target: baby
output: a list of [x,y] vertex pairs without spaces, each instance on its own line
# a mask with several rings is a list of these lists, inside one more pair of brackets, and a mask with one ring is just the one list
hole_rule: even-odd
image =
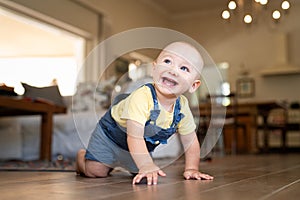
[[185,167],[183,175],[185,179],[201,179],[212,180],[213,176],[199,172],[200,154],[200,146],[195,132],[196,126],[194,122],[193,116],[189,107],[187,98],[182,95],[186,92],[194,93],[200,85],[200,73],[203,66],[203,60],[199,52],[191,45],[185,42],[173,42],[165,47],[153,63],[153,82],[140,87],[128,96],[115,102],[106,113],[99,121],[90,139],[89,144],[86,150],[82,149],[77,152],[77,172],[88,177],[107,177],[112,169],[117,166],[120,166],[135,174],[132,184],[138,183],[145,177],[148,185],[157,184],[159,176],[166,176],[165,172],[154,163],[150,153],[160,144],[166,144],[169,137],[178,132],[180,136],[180,140],[185,150]]

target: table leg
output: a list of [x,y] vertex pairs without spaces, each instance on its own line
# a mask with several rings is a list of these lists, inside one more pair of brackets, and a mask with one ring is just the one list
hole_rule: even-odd
[[53,114],[52,112],[42,113],[41,131],[41,138],[40,155],[40,159],[42,160],[46,160],[51,161],[51,153],[52,147],[51,149],[52,143],[52,134],[53,126],[52,128],[53,120]]

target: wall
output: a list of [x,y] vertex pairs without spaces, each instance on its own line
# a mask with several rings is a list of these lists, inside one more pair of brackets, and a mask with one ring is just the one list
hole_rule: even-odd
[[[276,27],[272,25],[264,23],[255,24],[251,27],[245,27],[244,25],[236,23],[226,24],[220,18],[220,10],[211,10],[204,13],[200,13],[174,18],[167,16],[139,0],[126,0],[126,3],[120,3],[120,0],[77,0],[71,1],[65,0],[61,1],[57,0],[53,1],[25,0],[13,0],[24,5],[38,10],[46,14],[57,15],[57,18],[72,24],[80,22],[85,25],[79,25],[83,29],[91,29],[91,32],[99,32],[90,21],[82,20],[80,15],[73,18],[67,13],[70,9],[68,5],[73,4],[72,14],[78,8],[73,2],[83,2],[95,10],[102,14],[101,29],[101,36],[100,41],[116,33],[137,27],[154,26],[172,28],[190,36],[203,45],[217,63],[222,62],[228,62],[230,66],[228,74],[230,83],[235,91],[235,82],[239,75],[241,65],[244,65],[250,71],[250,75],[255,78],[256,84],[256,93],[255,100],[270,99],[287,100],[291,101],[296,100],[300,101],[300,94],[297,88],[300,84],[300,75],[279,76],[269,77],[262,77],[260,71],[265,67],[272,66],[276,60],[276,47],[275,43],[276,34],[287,33],[289,39],[288,44],[289,60],[291,63],[300,67],[300,24],[298,23],[300,19],[300,11],[299,0],[294,8],[290,10],[289,17],[285,18],[283,22]],[[296,1],[293,2],[295,6]]]
[[[126,4],[125,1],[115,0],[77,0],[75,1],[93,8],[94,9],[99,11],[102,15],[102,33],[101,40],[104,40],[115,34],[131,29],[135,28],[144,27],[168,27],[169,23],[167,16],[153,9],[152,9],[140,0],[126,0]],[[104,71],[103,67],[102,67],[99,74],[102,74]],[[108,49],[104,52],[110,54]],[[101,64],[100,66],[105,66],[105,64]],[[103,56],[104,60],[107,57]]]
[[106,27],[106,37],[110,36],[117,33],[130,29],[134,28],[151,26],[164,27],[169,27],[169,21],[167,16],[148,6],[140,0],[128,0],[124,1],[116,0],[79,0],[79,2],[83,2],[89,5],[95,9],[102,13],[104,22]]
[[263,77],[260,72],[264,67],[274,66],[277,62],[276,54],[278,50],[276,44],[276,38],[277,34],[287,34],[288,38],[288,59],[290,63],[300,68],[300,25],[298,22],[300,19],[300,7],[298,3],[296,6],[291,9],[287,17],[279,24],[275,25],[269,22],[261,22],[248,27],[243,24],[235,22],[227,23],[220,19],[220,10],[213,10],[209,12],[200,14],[187,16],[173,19],[173,28],[186,34],[192,37],[205,47],[212,57],[215,62],[228,62],[230,66],[228,74],[231,85],[235,91],[235,81],[239,76],[242,64],[249,70],[250,74],[256,81],[256,89],[255,100],[278,99],[276,100],[300,101],[300,92],[297,88],[300,83],[300,74]]
[[255,24],[251,27],[247,27],[243,24],[235,23],[228,24],[220,19],[220,10],[211,10],[204,13],[199,13],[171,18],[156,10],[150,7],[138,0],[127,0],[125,5],[118,0],[110,0],[109,3],[104,0],[85,0],[84,2],[89,4],[102,13],[106,24],[106,37],[132,28],[148,26],[156,26],[170,28],[181,32],[188,35],[200,43],[210,54],[216,63],[223,62],[228,62],[230,66],[228,73],[228,79],[234,91],[236,79],[240,76],[241,66],[243,65],[249,70],[250,74],[256,81],[256,91],[254,100],[261,100],[272,99],[293,101],[297,100],[300,101],[300,94],[297,90],[297,85],[300,85],[300,75],[275,76],[269,77],[262,77],[260,71],[266,67],[273,66],[277,61],[276,56],[277,50],[276,41],[276,34],[288,34],[288,53],[290,63],[300,68],[300,56],[298,56],[300,51],[300,24],[298,22],[300,18],[300,7],[299,2],[293,2],[294,7],[290,11],[288,16],[282,22],[276,26],[268,21],[263,21],[259,23]]

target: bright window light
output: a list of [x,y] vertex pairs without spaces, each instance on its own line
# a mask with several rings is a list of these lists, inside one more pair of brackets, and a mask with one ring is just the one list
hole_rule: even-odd
[[37,87],[41,87],[50,86],[53,82],[53,80],[56,80],[61,94],[64,96],[74,95],[76,87],[76,82],[78,69],[76,61],[73,57],[45,58],[40,58],[0,58],[0,83],[5,83],[7,86],[14,87],[17,94],[21,95],[24,93],[24,89],[20,83],[23,82]]
[[[8,86],[14,87],[16,93],[22,95],[24,92],[21,82],[37,87],[44,87],[57,84],[62,95],[65,96],[73,95],[76,91],[76,83],[84,80],[84,70],[79,74],[80,65],[84,59],[85,45],[85,39],[81,37],[60,29],[49,24],[43,23],[38,20],[28,18],[0,7],[0,21],[7,25],[2,27],[1,31],[2,37],[0,48],[0,84],[3,83]],[[34,42],[38,41],[40,43],[18,43],[13,41],[28,41]],[[8,31],[2,34],[4,30]],[[18,33],[18,35],[9,33]]]

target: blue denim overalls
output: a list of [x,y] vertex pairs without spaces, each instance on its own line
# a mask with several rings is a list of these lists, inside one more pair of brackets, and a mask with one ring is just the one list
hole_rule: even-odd
[[[156,125],[156,121],[160,113],[158,102],[156,97],[156,93],[153,85],[149,83],[150,84],[146,84],[151,90],[154,106],[153,110],[150,111],[150,118],[145,124],[144,132],[144,136],[147,148],[150,153],[160,144],[167,144],[167,139],[177,131],[178,124],[184,116],[180,111],[181,108],[180,103],[180,98],[178,97],[176,101],[174,110],[173,121],[170,127],[166,129],[161,128]],[[128,151],[127,138],[127,134],[125,129],[117,124],[111,115],[111,109],[99,120],[99,123],[107,137],[109,138],[116,144],[123,149]]]

